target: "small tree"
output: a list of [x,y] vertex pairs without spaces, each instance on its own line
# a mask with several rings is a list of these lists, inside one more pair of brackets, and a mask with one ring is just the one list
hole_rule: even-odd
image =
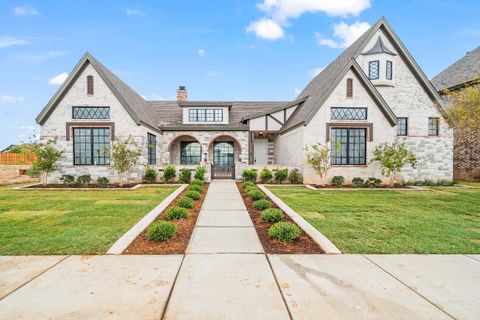
[[309,164],[320,177],[322,181],[324,180],[328,171],[330,167],[330,156],[328,147],[318,143],[311,146],[312,147],[305,146],[304,151],[305,149],[305,155],[307,164]]
[[40,179],[43,185],[46,186],[48,181],[48,173],[54,171],[56,167],[55,164],[59,159],[63,153],[63,152],[56,149],[57,138],[53,139],[49,139],[46,143],[32,143],[29,148],[35,156],[36,159],[33,162],[31,167],[32,171],[40,174]]
[[142,149],[138,145],[130,136],[124,141],[115,141],[112,147],[111,158],[113,163],[112,165],[118,176],[118,182],[121,187],[124,185],[125,178],[125,174],[134,166],[139,163],[139,159],[141,154]]
[[395,176],[400,170],[403,167],[408,163],[412,168],[416,168],[417,161],[415,155],[407,149],[403,143],[396,143],[390,144],[384,143],[379,145],[375,148],[371,162],[378,162],[381,168],[382,175],[389,177],[392,183],[394,182]]
[[447,104],[446,108],[449,112],[449,119],[452,125],[458,128],[465,130],[476,132],[480,131],[480,82],[456,91],[445,91]]

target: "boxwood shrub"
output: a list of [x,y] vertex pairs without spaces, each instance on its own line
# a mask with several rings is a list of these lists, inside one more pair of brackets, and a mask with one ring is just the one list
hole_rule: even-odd
[[251,168],[246,168],[242,173],[242,177],[243,177],[245,182],[249,181],[252,182],[256,182],[257,178],[257,171]]
[[255,183],[250,181],[247,181],[242,184],[242,188],[245,190],[250,187],[256,187]]
[[146,236],[148,240],[155,241],[166,241],[170,239],[175,235],[177,231],[177,227],[174,223],[170,222],[161,221],[158,221],[154,222],[148,227]]
[[379,179],[374,177],[370,177],[365,181],[364,186],[370,188],[377,188],[381,186],[382,180]]
[[268,229],[268,233],[271,238],[274,238],[279,240],[288,242],[292,242],[297,239],[300,235],[301,231],[299,227],[294,224],[290,222],[278,222],[274,224]]
[[190,209],[194,207],[195,205],[195,201],[191,198],[185,196],[183,197],[177,201],[176,205],[182,208],[186,208]]
[[191,184],[188,189],[190,191],[196,191],[200,193],[203,193],[203,187],[196,184]]
[[265,196],[263,192],[257,189],[258,190],[249,190],[247,194],[252,200],[256,200],[265,199]]
[[101,188],[105,188],[107,187],[109,183],[109,179],[105,177],[100,177],[98,178],[97,179],[97,183]]
[[271,181],[273,177],[272,171],[266,167],[264,168],[263,168],[260,174],[260,179],[262,183],[267,183],[271,182]]
[[364,179],[360,177],[356,177],[352,179],[352,187],[355,188],[360,188],[364,186]]
[[292,184],[301,184],[303,180],[302,175],[302,174],[299,169],[294,169],[290,171],[288,177],[288,181]]
[[284,218],[284,214],[282,210],[274,208],[270,208],[263,211],[262,210],[261,216],[262,220],[266,221],[267,222],[276,222],[280,221]]
[[342,186],[345,180],[343,176],[334,176],[331,181],[333,185],[338,188]]
[[285,182],[287,180],[288,176],[288,169],[286,168],[277,168],[274,172],[274,180],[275,182],[280,184]]
[[254,201],[253,204],[254,208],[261,210],[271,208],[271,202],[265,199],[259,199],[261,200]]
[[187,219],[188,217],[188,211],[187,209],[176,206],[173,206],[167,210],[165,215],[167,220],[180,219]]
[[201,195],[198,191],[188,191],[185,193],[185,197],[192,198],[190,199],[196,200],[200,199]]
[[193,180],[190,184],[190,185],[194,185],[203,186],[204,182],[205,181],[198,179]]
[[190,183],[191,178],[192,174],[191,170],[188,168],[181,168],[179,172],[179,181],[183,183]]

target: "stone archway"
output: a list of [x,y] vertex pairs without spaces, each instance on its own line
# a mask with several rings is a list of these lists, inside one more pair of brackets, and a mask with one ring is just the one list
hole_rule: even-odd
[[[202,156],[202,145],[199,140],[195,137],[191,135],[186,134],[182,134],[174,138],[169,144],[167,149],[169,153],[170,157],[170,163],[176,165],[198,165],[203,161]],[[187,145],[188,150],[188,154],[183,160],[187,160],[186,164],[183,162],[181,157],[181,151],[182,145]],[[197,144],[191,144],[195,142]]]
[[241,150],[241,145],[237,139],[227,134],[223,134],[217,136],[210,140],[207,151],[209,160],[210,160],[212,172],[212,178],[235,179],[235,168],[240,156]]

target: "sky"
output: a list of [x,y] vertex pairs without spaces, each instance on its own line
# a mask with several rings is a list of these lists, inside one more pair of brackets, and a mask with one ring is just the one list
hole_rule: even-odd
[[381,17],[385,16],[425,73],[431,78],[480,44],[480,0],[241,0],[123,1],[119,0],[19,1],[0,0],[0,150],[11,144],[29,141],[33,135],[39,135],[35,118],[85,52],[91,53],[141,95],[150,100],[174,99],[176,87],[186,85],[190,100],[292,100],[316,74]]

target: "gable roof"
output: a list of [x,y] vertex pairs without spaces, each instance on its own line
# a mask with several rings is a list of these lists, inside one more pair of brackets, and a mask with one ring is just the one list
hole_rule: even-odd
[[155,130],[159,130],[154,117],[154,116],[144,99],[106,67],[91,55],[87,51],[80,60],[56,93],[36,118],[37,123],[44,124],[47,119],[58,103],[64,96],[78,78],[88,63],[90,63],[110,89],[115,96],[133,119],[138,125],[142,124]]
[[474,81],[480,80],[480,46],[475,49],[467,53],[466,55],[434,77],[431,81],[437,91],[443,91],[447,89],[454,89],[456,88]]
[[375,34],[381,28],[382,30],[396,48],[397,51],[404,59],[414,75],[430,97],[438,106],[442,106],[443,103],[440,97],[428,79],[395,33],[388,23],[386,19],[382,17],[349,47],[325,68],[313,79],[310,82],[298,96],[299,97],[309,96],[303,104],[290,118],[281,130],[283,132],[290,130],[300,125],[306,125],[310,121],[321,106],[338,84],[350,68],[354,66],[354,71],[360,75],[365,85],[370,89],[370,93],[377,98],[382,110],[389,120],[391,124],[395,124],[397,120],[395,116],[377,90],[368,79],[363,71],[358,65],[355,60]]
[[384,53],[395,56],[396,54],[387,47],[384,43],[382,39],[382,37],[378,37],[376,42],[372,48],[361,54],[364,55],[372,55],[377,54]]

